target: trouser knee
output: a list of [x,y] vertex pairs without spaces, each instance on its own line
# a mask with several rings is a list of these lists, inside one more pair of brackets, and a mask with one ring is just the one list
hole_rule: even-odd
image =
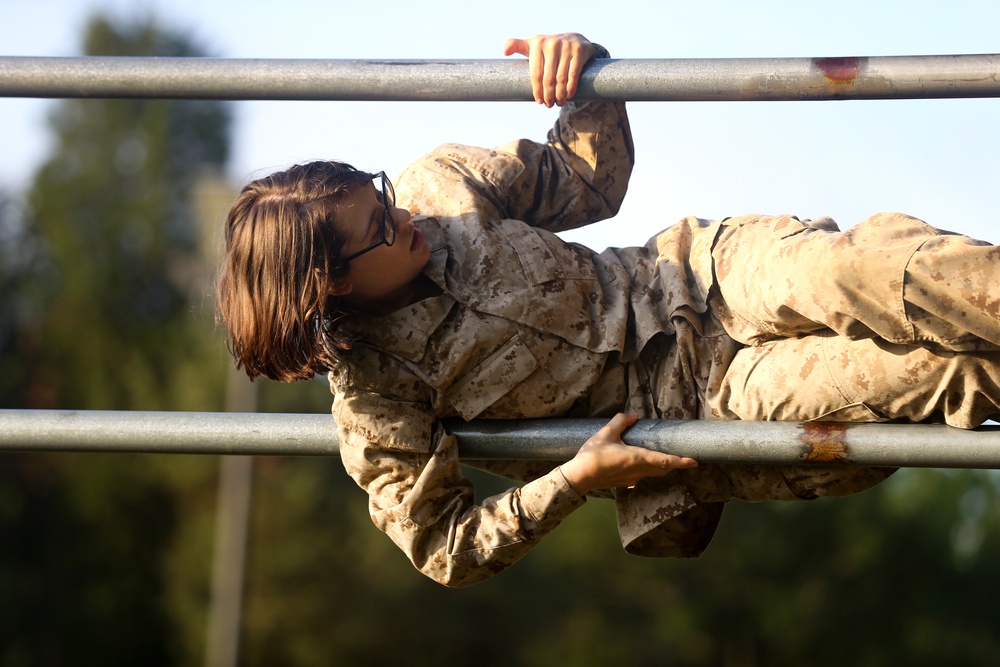
[[928,344],[956,350],[997,349],[1000,343],[1000,250],[985,243],[939,231],[917,219],[897,213],[879,214],[845,231],[831,231],[827,225],[811,225],[789,217],[754,216],[728,220],[713,250],[717,299],[713,304],[731,336],[750,346],[775,338],[795,336],[828,328],[845,337],[857,339],[876,337],[899,344]]
[[740,351],[729,367],[719,392],[710,403],[715,416],[728,419],[801,421],[816,420],[864,422],[898,420],[914,422],[942,420],[954,426],[970,428],[1000,416],[1000,353],[937,351],[915,346],[893,344],[875,339],[851,340],[826,332],[821,334],[774,341]]

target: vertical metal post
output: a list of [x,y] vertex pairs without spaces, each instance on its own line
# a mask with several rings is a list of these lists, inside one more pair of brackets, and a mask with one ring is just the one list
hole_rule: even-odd
[[[217,511],[211,592],[205,661],[206,667],[237,667],[242,620],[243,596],[252,490],[253,456],[221,456],[220,460]],[[257,402],[257,386],[232,370],[227,383],[227,412],[254,412]]]

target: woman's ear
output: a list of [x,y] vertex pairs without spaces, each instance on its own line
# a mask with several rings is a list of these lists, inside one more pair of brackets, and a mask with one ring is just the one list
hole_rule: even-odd
[[345,296],[351,293],[353,286],[349,277],[350,276],[342,276],[333,279],[330,286],[330,296],[339,297]]
[[349,275],[344,275],[331,277],[319,267],[313,267],[315,284],[319,287],[325,287],[328,291],[328,297],[340,297],[349,294],[353,288]]

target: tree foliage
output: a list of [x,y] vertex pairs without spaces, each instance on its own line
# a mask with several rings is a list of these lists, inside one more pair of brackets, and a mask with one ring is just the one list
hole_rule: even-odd
[[[209,266],[200,243],[192,195],[200,178],[223,167],[228,153],[230,113],[222,103],[145,100],[71,100],[58,103],[51,114],[52,150],[24,196],[0,198],[0,399],[2,407],[133,409],[222,409],[225,366],[211,317]],[[186,660],[182,638],[186,628],[175,613],[188,592],[206,589],[207,557],[175,582],[167,578],[189,551],[207,551],[212,528],[197,518],[213,510],[214,460],[103,455],[16,455],[0,457],[0,638],[0,665],[60,665],[82,661],[97,664],[177,664]],[[86,55],[195,56],[202,52],[182,35],[165,30],[151,20],[119,25],[98,15],[87,26],[84,48]]]
[[[702,558],[691,560],[638,559],[624,554],[616,536],[613,504],[591,500],[511,570],[466,590],[447,590],[424,579],[368,520],[365,498],[344,476],[337,461],[289,460],[259,470],[244,646],[244,665],[394,664],[567,665],[649,664],[654,665],[886,665],[989,664],[1000,645],[993,631],[1000,619],[993,583],[1000,573],[995,555],[1000,545],[1000,476],[985,471],[902,471],[876,489],[854,497],[801,503],[730,504],[716,540]],[[502,483],[482,479],[482,487],[502,488]]]
[[[210,396],[171,370],[181,354],[206,356],[212,341],[205,320],[211,321],[211,309],[191,317],[192,308],[205,308],[206,264],[198,247],[199,231],[192,207],[192,189],[208,170],[219,170],[227,159],[229,111],[221,102],[141,100],[66,100],[56,106],[50,120],[54,138],[53,154],[41,167],[27,196],[28,219],[43,244],[45,271],[36,271],[38,298],[45,303],[23,352],[33,360],[30,385],[21,397],[30,407],[129,408],[175,407]],[[85,39],[86,55],[194,56],[201,53],[184,38],[164,31],[151,22],[117,28],[100,16],[91,21]],[[218,396],[219,378],[208,383]]]

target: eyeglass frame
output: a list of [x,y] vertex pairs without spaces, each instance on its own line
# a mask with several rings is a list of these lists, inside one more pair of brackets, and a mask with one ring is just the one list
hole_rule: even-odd
[[[390,209],[395,205],[395,197],[392,185],[383,170],[372,175],[372,182],[376,178],[381,178],[381,204],[383,208],[381,221],[379,227],[381,238],[361,250],[341,259],[345,264],[382,245],[390,247],[394,244],[396,237],[396,230],[394,222],[390,214]],[[389,241],[387,229],[391,227],[392,231],[392,239]]]

